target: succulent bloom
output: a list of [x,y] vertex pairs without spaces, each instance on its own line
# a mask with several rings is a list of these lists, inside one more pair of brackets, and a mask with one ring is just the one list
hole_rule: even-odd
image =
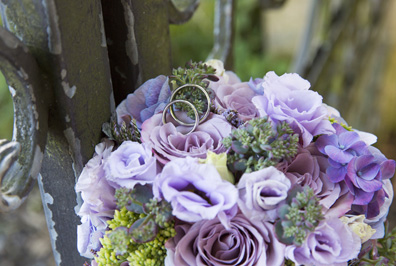
[[343,263],[342,265],[346,265],[348,261],[354,258],[360,253],[361,243],[359,236],[354,233],[347,225],[337,218],[331,218],[333,219],[323,220],[315,230],[308,235],[306,241],[300,246],[291,245],[286,247],[285,253],[286,257],[298,265],[314,265],[318,266],[331,265],[337,265]]
[[[151,143],[156,157],[163,164],[177,158],[183,158],[189,156],[204,159],[207,155],[207,151],[212,151],[218,154],[226,151],[222,143],[223,138],[227,136],[231,133],[232,127],[222,116],[213,114],[209,115],[208,119],[197,127],[195,131],[188,135],[182,134],[189,131],[190,127],[178,125],[176,126],[171,122],[162,125],[162,114],[156,114],[142,125],[142,143]],[[167,121],[170,121],[169,116]]]
[[128,116],[136,119],[137,125],[140,128],[143,122],[149,118],[156,113],[163,111],[164,108],[171,94],[170,88],[168,82],[168,77],[161,75],[157,77],[147,81],[138,88],[135,92],[128,95],[127,98],[120,103],[116,110],[118,122],[120,123],[124,120],[123,117]]
[[194,224],[176,243],[173,257],[174,265],[183,266],[194,266],[203,265],[222,266],[229,265],[252,266],[256,265],[269,266],[281,266],[284,260],[284,245],[279,242],[276,238],[273,231],[273,225],[267,222],[255,223],[246,218],[242,214],[238,214],[231,219],[229,228],[225,228],[218,217],[211,220],[203,220]]
[[261,117],[267,116],[272,120],[276,122],[281,121],[285,121],[291,126],[294,131],[300,135],[304,147],[308,145],[312,140],[314,136],[322,134],[333,134],[335,131],[328,119],[328,113],[326,108],[322,102],[322,97],[316,92],[309,90],[310,84],[307,80],[302,79],[298,74],[285,74],[279,77],[273,72],[268,72],[264,78],[262,85],[264,90],[263,95],[253,97],[252,101],[259,111]]
[[188,222],[196,222],[205,219],[212,219],[219,215],[227,214],[231,214],[236,205],[238,194],[237,189],[230,183],[223,180],[213,164],[200,164],[196,158],[187,157],[173,160],[164,166],[163,170],[156,178],[154,182],[153,191],[156,198],[164,199],[171,203],[173,210],[172,214],[181,220]]
[[291,182],[282,172],[271,166],[255,172],[243,174],[237,186],[239,194],[238,206],[245,216],[251,220],[272,221],[276,219],[277,215],[277,208],[281,202],[282,202],[287,198],[288,192],[291,186]]
[[111,153],[105,166],[106,178],[115,188],[124,187],[132,189],[137,184],[143,185],[148,183],[152,183],[157,173],[157,164],[156,159],[153,155],[150,146],[144,143],[142,144],[130,141],[124,141],[118,148],[117,150]]

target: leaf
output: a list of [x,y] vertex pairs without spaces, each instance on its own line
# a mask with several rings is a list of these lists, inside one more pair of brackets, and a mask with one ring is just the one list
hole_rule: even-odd
[[130,235],[133,240],[137,243],[145,243],[154,240],[158,232],[158,227],[154,220],[152,216],[147,216],[147,217],[139,219],[130,227],[129,232]]

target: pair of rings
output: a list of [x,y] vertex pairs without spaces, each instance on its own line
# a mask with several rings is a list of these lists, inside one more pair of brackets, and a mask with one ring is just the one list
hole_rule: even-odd
[[[202,87],[196,84],[185,84],[185,85],[178,87],[172,94],[170,98],[170,102],[166,105],[162,114],[162,120],[163,124],[166,124],[166,118],[167,110],[169,109],[171,117],[178,123],[181,125],[186,126],[192,126],[191,130],[187,133],[187,135],[193,132],[199,124],[203,122],[208,116],[210,112],[211,100],[209,95],[206,90]],[[179,99],[174,99],[176,94],[181,90],[187,87],[193,87],[197,88],[203,92],[207,100],[207,109],[203,116],[200,118],[197,110],[194,105],[190,102],[185,100]],[[195,119],[194,118],[194,123],[189,123],[182,121],[177,117],[175,113],[174,106],[175,103],[183,103],[189,105],[192,109],[193,110]]]

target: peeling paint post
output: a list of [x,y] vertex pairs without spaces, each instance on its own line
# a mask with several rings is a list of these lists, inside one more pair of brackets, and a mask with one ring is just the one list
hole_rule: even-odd
[[146,80],[161,74],[169,74],[171,69],[170,54],[169,23],[182,23],[190,18],[198,4],[198,0],[182,1],[185,5],[178,5],[179,0],[122,0],[118,1],[108,0],[68,0],[0,0],[0,10],[3,22],[8,31],[0,29],[0,67],[7,79],[16,109],[13,142],[0,140],[0,175],[1,187],[0,194],[4,208],[16,208],[26,196],[37,177],[41,193],[56,264],[64,266],[80,266],[87,260],[81,257],[77,251],[77,225],[81,223],[75,211],[79,209],[80,200],[74,189],[75,184],[86,162],[92,157],[95,145],[100,142],[102,124],[108,121],[115,106],[119,102]]

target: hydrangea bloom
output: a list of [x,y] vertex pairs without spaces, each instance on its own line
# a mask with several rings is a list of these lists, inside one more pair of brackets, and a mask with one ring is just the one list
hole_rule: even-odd
[[310,84],[307,80],[302,79],[298,74],[285,74],[279,77],[273,72],[268,72],[264,78],[262,85],[263,89],[263,95],[253,97],[252,101],[255,105],[262,117],[267,116],[274,121],[284,121],[288,122],[294,131],[300,135],[304,147],[308,145],[312,140],[314,136],[322,134],[331,134],[335,132],[328,119],[328,113],[326,108],[322,102],[322,97],[316,92],[309,90]]
[[192,222],[196,222],[205,219],[212,219],[219,215],[225,214],[235,208],[238,195],[237,189],[230,183],[223,180],[213,164],[200,164],[197,159],[189,157],[173,160],[165,165],[161,173],[156,177],[153,188],[154,196],[165,200],[171,203],[173,210],[172,214],[183,221]]
[[157,77],[147,81],[142,85],[133,93],[128,95],[126,99],[120,103],[116,110],[118,122],[120,123],[123,119],[124,116],[129,116],[135,119],[138,127],[140,128],[142,123],[149,118],[154,114],[162,111],[166,105],[169,98],[171,94],[170,88],[168,82],[168,77],[161,75]]
[[228,265],[253,266],[257,265],[264,266],[279,266],[283,264],[284,246],[276,238],[273,231],[273,225],[267,222],[257,223],[253,223],[241,214],[237,214],[230,222],[230,228],[225,228],[218,218],[210,220],[204,220],[193,225],[185,233],[176,243],[173,261],[174,265],[181,266],[203,265],[222,266]]

